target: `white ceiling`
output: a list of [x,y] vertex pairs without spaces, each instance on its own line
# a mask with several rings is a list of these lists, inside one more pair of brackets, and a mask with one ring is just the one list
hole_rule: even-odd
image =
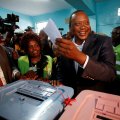
[[0,0],[0,6],[1,8],[5,8],[11,10],[24,14],[32,16],[43,14],[56,11],[59,10],[70,8],[71,8],[71,5],[69,4],[64,0]]
[[[14,11],[27,15],[34,16],[47,13],[54,12],[58,10],[66,9],[71,8],[73,7],[64,0],[0,0],[0,7],[3,8],[4,8]],[[106,0],[95,0],[95,2],[101,2]],[[76,0],[72,0],[74,1]]]

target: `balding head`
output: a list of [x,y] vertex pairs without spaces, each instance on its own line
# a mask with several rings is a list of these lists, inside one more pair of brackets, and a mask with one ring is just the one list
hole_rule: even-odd
[[91,29],[88,16],[86,15],[84,11],[78,10],[74,12],[73,12],[71,16],[70,15],[70,20],[69,25],[70,31],[75,37],[76,38],[80,40],[81,40],[85,41],[83,40],[87,39],[88,36],[91,30]]

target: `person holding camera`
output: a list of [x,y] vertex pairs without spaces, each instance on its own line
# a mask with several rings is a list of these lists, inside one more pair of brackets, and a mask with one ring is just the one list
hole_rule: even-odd
[[115,27],[112,31],[112,41],[114,50],[116,57],[116,67],[117,73],[116,71],[117,75],[117,78],[115,78],[119,80],[120,78],[120,26]]
[[111,34],[113,47],[116,57],[116,78],[111,84],[111,89],[113,90],[111,90],[113,94],[115,94],[120,95],[120,26],[118,26],[114,28],[113,29]]

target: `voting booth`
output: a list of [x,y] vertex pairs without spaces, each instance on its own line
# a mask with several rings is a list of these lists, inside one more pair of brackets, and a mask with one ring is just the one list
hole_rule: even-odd
[[48,83],[40,81],[34,80],[19,80],[16,82],[14,82],[5,86],[0,88],[0,120],[52,120],[56,119],[58,115],[62,113],[65,106],[64,101],[66,98],[70,98],[73,96],[74,92],[72,88],[65,86],[54,87]]

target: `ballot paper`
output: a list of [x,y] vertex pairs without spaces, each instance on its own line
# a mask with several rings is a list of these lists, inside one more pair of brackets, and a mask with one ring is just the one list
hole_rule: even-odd
[[43,28],[43,31],[49,36],[51,41],[52,41],[53,44],[55,44],[56,37],[57,38],[62,38],[60,33],[56,25],[52,19],[49,19],[47,24],[45,28]]

